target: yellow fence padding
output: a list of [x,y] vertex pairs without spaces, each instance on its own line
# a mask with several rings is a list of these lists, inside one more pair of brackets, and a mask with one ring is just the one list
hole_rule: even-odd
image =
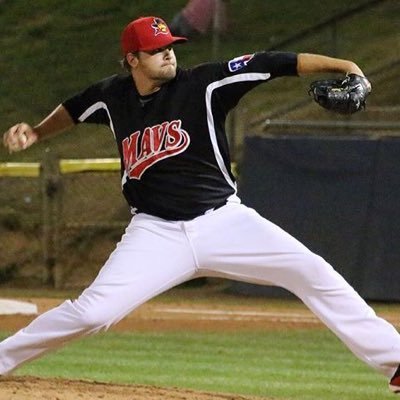
[[5,163],[0,163],[0,177],[38,177],[40,173],[40,163],[36,162],[29,163],[25,162],[7,162]]
[[60,170],[62,174],[75,173],[83,172],[88,171],[120,171],[120,160],[116,158],[103,158],[101,159],[66,159],[60,160]]
[[[89,171],[120,171],[120,160],[116,158],[104,158],[102,159],[66,159],[60,160],[59,164],[61,173],[64,174],[77,173]],[[0,164],[0,177],[39,177],[40,173],[40,162],[5,162]]]
[[[120,160],[117,158],[103,158],[101,159],[63,159],[59,161],[59,165],[61,174],[67,174],[84,172],[109,171],[120,171]],[[39,177],[40,173],[40,162],[6,162],[4,163],[0,163],[0,177]],[[236,167],[236,163],[232,163],[232,169],[235,176],[237,175]]]

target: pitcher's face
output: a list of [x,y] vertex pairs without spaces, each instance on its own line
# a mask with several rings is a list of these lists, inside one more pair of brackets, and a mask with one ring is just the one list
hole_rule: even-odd
[[162,48],[147,52],[141,51],[138,54],[138,63],[137,67],[144,76],[151,80],[156,81],[159,83],[164,83],[174,78],[176,74],[177,63],[173,47],[169,46],[168,47]]

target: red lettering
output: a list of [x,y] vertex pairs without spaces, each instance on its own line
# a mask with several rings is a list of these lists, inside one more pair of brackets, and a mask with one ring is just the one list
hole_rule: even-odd
[[152,146],[152,140],[153,132],[152,128],[146,128],[143,134],[141,144],[141,149],[140,154],[138,158],[139,160],[147,158],[147,157],[153,153]]
[[165,146],[166,149],[172,149],[180,144],[180,143],[182,139],[182,135],[180,127],[181,126],[181,122],[179,119],[178,121],[174,120],[169,124],[167,138]]
[[129,138],[125,138],[122,142],[123,158],[126,171],[129,171],[130,167],[137,162],[137,154],[138,140],[140,132],[141,131],[137,131],[133,133],[132,133]]
[[176,120],[155,125],[152,127],[146,127],[141,136],[140,151],[139,148],[139,141],[140,131],[136,131],[122,141],[123,158],[126,172],[130,179],[140,179],[142,175],[146,170],[159,161],[167,158],[172,157],[185,151],[190,143],[190,138],[187,132],[181,128],[182,120]]
[[160,125],[156,125],[152,127],[153,135],[153,152],[157,152],[161,151],[169,124],[168,122],[164,122]]

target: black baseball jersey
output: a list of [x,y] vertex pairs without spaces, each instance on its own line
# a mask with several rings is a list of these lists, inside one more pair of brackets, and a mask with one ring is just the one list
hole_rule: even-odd
[[170,220],[188,220],[224,203],[231,196],[236,194],[236,183],[230,168],[229,149],[224,127],[227,114],[247,92],[261,83],[279,76],[297,74],[297,55],[293,53],[275,52],[260,52],[255,54],[242,56],[227,62],[202,64],[192,69],[177,69],[176,77],[162,86],[160,90],[149,98],[140,98],[131,75],[114,75],[91,86],[63,103],[75,123],[87,122],[108,125],[115,137],[121,159],[122,187],[125,198],[135,212],[143,212]]

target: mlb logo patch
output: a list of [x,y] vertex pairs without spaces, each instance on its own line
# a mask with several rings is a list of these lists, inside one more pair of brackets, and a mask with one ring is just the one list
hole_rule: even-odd
[[228,62],[228,68],[230,72],[235,72],[241,69],[247,65],[254,56],[254,54],[250,54],[248,55],[244,55],[233,59]]

